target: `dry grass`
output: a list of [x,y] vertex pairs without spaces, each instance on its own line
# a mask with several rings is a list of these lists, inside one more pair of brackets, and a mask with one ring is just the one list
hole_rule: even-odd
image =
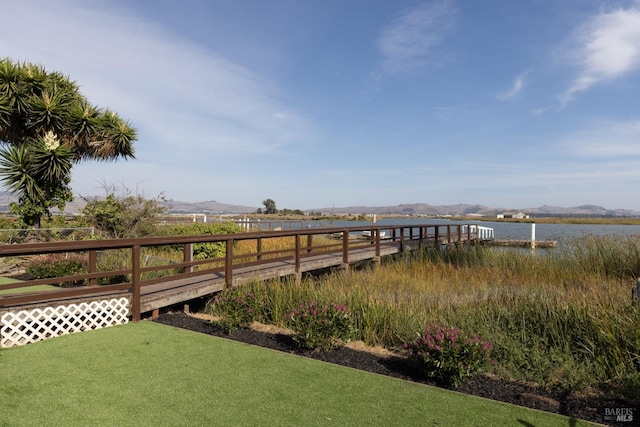
[[515,251],[491,248],[478,248],[461,251],[430,251],[417,256],[408,256],[361,271],[336,272],[315,280],[307,280],[300,284],[276,281],[267,286],[256,284],[256,292],[262,292],[270,307],[272,321],[277,323],[301,301],[314,300],[346,304],[357,318],[360,339],[368,345],[397,349],[403,341],[408,341],[429,322],[457,326],[495,342],[493,373],[498,375],[573,390],[605,384],[610,388],[615,384],[628,393],[638,393],[640,389],[640,330],[640,309],[631,304],[630,287],[635,275],[640,275],[640,239],[602,239],[586,238],[548,252]]

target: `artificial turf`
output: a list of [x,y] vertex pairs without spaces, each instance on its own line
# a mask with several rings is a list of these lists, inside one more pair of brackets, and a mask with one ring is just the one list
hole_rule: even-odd
[[144,321],[105,329],[80,333],[0,351],[0,426],[62,425],[67,426],[175,426],[286,425],[387,426],[515,426],[578,426],[591,424],[556,415],[478,398],[436,388],[377,375],[154,323]]
[[[10,289],[0,290],[0,294],[7,294],[28,292],[43,291],[58,289],[57,287],[50,285],[38,285],[22,288],[16,288]],[[4,277],[0,277],[0,285],[19,282],[20,281],[15,279]]]

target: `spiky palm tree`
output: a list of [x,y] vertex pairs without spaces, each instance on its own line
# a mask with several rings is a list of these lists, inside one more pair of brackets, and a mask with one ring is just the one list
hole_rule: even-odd
[[71,169],[74,162],[89,160],[109,161],[124,158],[134,158],[133,143],[137,138],[135,129],[126,121],[110,110],[104,110],[92,105],[79,91],[78,85],[59,72],[47,72],[41,65],[14,62],[6,58],[0,61],[0,163],[0,173],[4,185],[18,196],[19,202],[13,205],[12,210],[20,215],[27,225],[39,225],[41,215],[49,214],[49,208],[56,206],[62,209],[72,198],[69,186]]

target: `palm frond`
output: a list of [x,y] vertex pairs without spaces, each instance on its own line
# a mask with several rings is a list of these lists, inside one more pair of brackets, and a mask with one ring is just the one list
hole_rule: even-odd
[[94,148],[94,155],[102,160],[114,160],[121,157],[126,158],[135,158],[133,143],[137,138],[137,132],[128,122],[122,119],[115,113],[107,109],[100,118],[98,133],[100,137],[101,144],[92,144]]
[[10,146],[6,148],[0,149],[0,171],[1,181],[8,190],[22,198],[35,201],[42,200],[45,196],[44,192],[37,180],[37,176],[34,172],[30,158],[29,151],[26,145],[18,146]]
[[35,134],[45,130],[54,132],[59,134],[64,132],[68,117],[68,102],[62,94],[55,92],[52,93],[45,90],[41,95],[32,97],[30,101],[29,112],[29,118],[27,128]]
[[34,175],[39,182],[46,183],[56,186],[63,182],[70,174],[74,157],[73,152],[67,147],[62,145],[53,150],[46,149],[43,142],[39,141],[39,143],[30,147],[31,155],[31,162]]

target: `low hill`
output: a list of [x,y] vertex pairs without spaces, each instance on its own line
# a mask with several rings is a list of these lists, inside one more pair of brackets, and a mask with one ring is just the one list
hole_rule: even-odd
[[[534,216],[564,216],[587,217],[640,217],[640,212],[626,209],[609,209],[596,205],[583,205],[575,207],[563,207],[544,205],[539,207],[521,208],[499,208],[476,204],[434,205],[423,203],[415,203],[390,206],[371,207],[367,206],[355,206],[307,209],[306,213],[319,212],[325,215],[338,214],[356,214],[398,215],[451,216],[494,216],[500,213],[514,213],[521,212]],[[164,203],[169,214],[188,214],[199,213],[212,215],[217,214],[244,214],[255,213],[258,207],[253,207],[222,203],[214,200],[198,202],[187,202],[168,199]],[[66,206],[65,212],[71,214],[77,214],[83,209],[86,203],[82,198],[77,198]],[[11,193],[0,191],[0,212],[6,212],[10,203],[17,200]]]

